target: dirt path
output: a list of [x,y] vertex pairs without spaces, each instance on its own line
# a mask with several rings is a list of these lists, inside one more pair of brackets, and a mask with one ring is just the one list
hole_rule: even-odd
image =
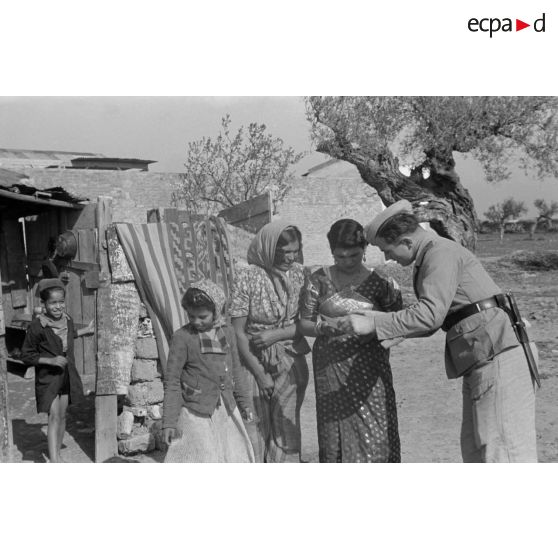
[[[38,414],[36,410],[33,379],[24,379],[22,375],[11,372],[8,376],[10,417],[11,415],[14,447],[13,457],[15,462],[34,462],[43,463],[47,461],[48,456],[47,433],[47,413]],[[70,407],[67,414],[67,429],[60,456],[67,462],[75,463],[92,462],[94,458],[94,395],[88,395],[81,407]]]

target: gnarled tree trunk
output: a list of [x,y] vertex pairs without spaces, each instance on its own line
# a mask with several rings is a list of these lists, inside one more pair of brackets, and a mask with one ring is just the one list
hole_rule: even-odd
[[412,171],[410,176],[406,176],[400,171],[397,159],[384,156],[373,159],[366,156],[363,151],[353,148],[350,144],[341,145],[339,136],[336,143],[323,142],[316,147],[318,151],[349,162],[355,165],[364,181],[376,190],[383,203],[388,206],[404,198],[412,203],[417,216],[421,222],[428,222],[437,233],[460,243],[471,250],[475,250],[476,238],[477,218],[472,198],[467,190],[463,187],[455,170],[455,162],[452,156],[442,161],[431,156],[427,164]]

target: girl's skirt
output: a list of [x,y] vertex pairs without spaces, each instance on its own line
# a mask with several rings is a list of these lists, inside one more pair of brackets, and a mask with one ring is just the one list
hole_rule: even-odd
[[178,427],[182,432],[182,437],[174,440],[171,444],[165,458],[166,463],[251,463],[255,462],[253,448],[237,407],[230,416],[222,400],[211,417],[203,416],[182,407]]

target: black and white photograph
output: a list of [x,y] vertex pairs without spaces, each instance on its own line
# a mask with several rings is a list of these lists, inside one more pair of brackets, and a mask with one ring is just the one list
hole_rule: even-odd
[[[558,455],[554,425],[558,419],[557,271],[558,267],[558,97],[323,97],[10,98],[0,101],[3,145],[0,150],[2,313],[2,459],[14,462],[220,462],[299,463],[556,462]],[[71,121],[71,139],[63,136]]]
[[447,556],[552,553],[558,434],[558,99],[550,59],[557,46],[552,6],[477,2],[441,7],[434,3],[291,2],[266,5],[249,0],[177,5],[170,3],[40,3],[33,0],[4,10],[0,124],[0,548],[3,556],[103,556],[189,554],[272,558],[369,554]]

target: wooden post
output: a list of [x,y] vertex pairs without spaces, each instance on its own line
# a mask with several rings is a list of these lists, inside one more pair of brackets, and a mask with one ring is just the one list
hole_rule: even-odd
[[[2,298],[0,295],[0,463],[12,461],[12,439],[11,424],[8,411],[8,395],[7,372],[6,364],[7,352],[5,342],[5,328]],[[1,271],[0,273],[0,285],[1,283]]]
[[[111,198],[103,196],[98,198],[96,217],[96,223],[98,231],[98,255],[101,268],[100,277],[100,284],[97,295],[97,305],[96,320],[98,337],[97,342],[97,385],[111,374],[110,365],[110,333],[111,315],[110,292],[111,286],[106,231],[112,220],[112,211]],[[118,451],[117,444],[117,397],[116,392],[114,394],[96,395],[95,402],[95,462],[102,462],[116,455]]]

